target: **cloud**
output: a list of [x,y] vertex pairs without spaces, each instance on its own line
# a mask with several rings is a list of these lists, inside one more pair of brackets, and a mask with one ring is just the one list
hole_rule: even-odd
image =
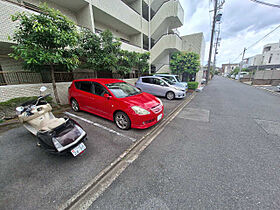
[[[243,48],[249,46],[261,38],[275,27],[280,24],[280,9],[258,4],[248,0],[226,0],[222,13],[221,34],[222,39],[217,58],[218,65],[232,61],[242,52]],[[212,17],[210,17],[209,12],[213,7],[212,3],[209,5],[209,0],[180,0],[181,3],[185,11],[185,21],[184,26],[179,29],[180,33],[183,35],[199,32],[203,32],[206,41],[205,64],[208,58],[209,50],[210,30],[211,32],[210,23]],[[263,45],[269,43],[278,42],[280,37],[279,35],[280,29],[279,29],[264,40],[253,47],[246,52],[246,57],[255,55],[262,52]],[[271,0],[268,2],[272,3],[279,4],[279,0]],[[234,60],[234,62],[239,62],[241,58]]]
[[209,5],[208,1],[194,0],[180,0],[185,12],[184,24],[179,30],[182,36],[183,35],[190,34],[200,32],[204,32],[204,36],[207,42],[209,40],[210,34],[210,24],[209,9]]

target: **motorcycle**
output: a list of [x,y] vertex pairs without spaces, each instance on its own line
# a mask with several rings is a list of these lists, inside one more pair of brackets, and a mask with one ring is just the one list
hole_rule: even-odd
[[51,153],[58,154],[66,154],[70,152],[74,157],[80,155],[85,151],[86,147],[84,143],[86,139],[87,134],[79,124],[73,120],[67,117],[61,118],[56,118],[53,114],[51,105],[45,100],[50,94],[41,97],[42,93],[48,89],[44,86],[40,88],[40,96],[35,100],[26,102],[19,107],[16,108],[17,115],[20,121],[26,129],[36,136],[38,141],[36,144]]

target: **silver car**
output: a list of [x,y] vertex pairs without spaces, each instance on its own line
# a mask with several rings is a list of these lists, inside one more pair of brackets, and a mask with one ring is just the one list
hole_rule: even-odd
[[178,75],[162,74],[155,74],[154,76],[165,78],[170,80],[176,84],[176,85],[180,85],[184,87],[185,87],[186,91],[188,91],[188,84],[189,83],[180,81],[179,77]]
[[144,77],[140,77],[136,83],[136,87],[142,91],[145,92],[158,96],[161,96],[165,97],[169,100],[171,100],[175,98],[183,98],[187,95],[186,94],[185,88],[180,85],[177,85],[173,82],[165,78],[158,77],[154,76],[142,76]]

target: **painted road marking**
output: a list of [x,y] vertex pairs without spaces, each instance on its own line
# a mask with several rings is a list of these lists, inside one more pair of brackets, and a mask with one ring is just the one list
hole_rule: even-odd
[[95,126],[103,129],[107,131],[115,134],[119,136],[123,136],[122,137],[130,139],[133,143],[134,141],[135,143],[136,139],[120,133],[114,130],[102,125],[98,123],[96,123],[84,118],[68,112],[64,112],[65,114],[70,116],[81,120],[87,123],[91,124]]

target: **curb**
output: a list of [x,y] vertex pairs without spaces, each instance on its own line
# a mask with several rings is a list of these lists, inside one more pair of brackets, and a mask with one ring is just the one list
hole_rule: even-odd
[[67,201],[58,208],[61,209],[87,209],[122,173],[131,163],[139,157],[139,156],[165,128],[178,114],[186,105],[190,103],[197,93],[193,92],[187,100],[182,103],[175,109],[155,127],[147,134],[133,144],[123,153],[108,166],[104,169],[87,184],[83,187]]

